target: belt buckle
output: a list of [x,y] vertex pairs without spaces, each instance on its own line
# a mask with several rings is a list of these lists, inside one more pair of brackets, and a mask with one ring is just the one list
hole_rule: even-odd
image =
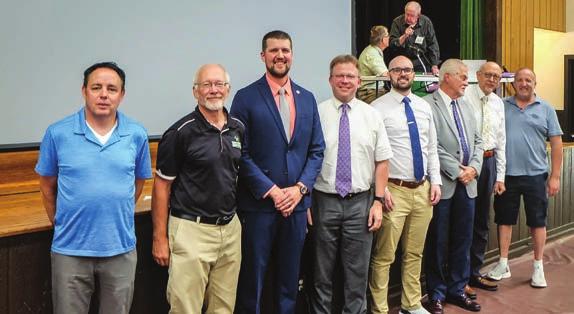
[[230,215],[228,216],[224,216],[218,217],[215,224],[218,225],[224,225],[228,223],[232,218],[234,216]]

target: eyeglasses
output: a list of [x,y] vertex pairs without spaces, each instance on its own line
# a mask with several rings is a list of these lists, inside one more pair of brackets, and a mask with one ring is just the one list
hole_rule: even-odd
[[350,74],[337,74],[335,75],[331,75],[337,80],[342,80],[346,78],[348,80],[355,80],[358,76]]
[[483,76],[487,79],[495,79],[493,80],[497,81],[501,79],[501,76],[495,73],[481,72],[480,72],[482,76]]
[[403,73],[405,74],[409,74],[413,73],[414,69],[409,67],[404,67],[406,68],[393,68],[389,70],[391,73],[395,74],[399,74]]
[[196,83],[193,85],[197,86],[202,89],[206,90],[211,88],[212,87],[216,88],[216,89],[220,90],[230,85],[229,84],[228,82],[218,81],[212,82],[206,81],[204,82]]

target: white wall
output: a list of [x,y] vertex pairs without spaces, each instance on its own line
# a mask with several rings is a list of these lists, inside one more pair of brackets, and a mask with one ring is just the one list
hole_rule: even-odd
[[259,57],[262,36],[268,31],[279,29],[289,32],[293,39],[294,49],[294,60],[291,74],[294,80],[315,93],[318,102],[331,95],[328,83],[328,64],[336,54],[351,53],[351,1],[314,0],[266,1],[261,0],[155,1],[150,0],[130,1],[101,0],[94,2],[71,0],[6,0],[0,11],[0,124],[0,145],[7,144],[39,142],[48,125],[78,110],[83,104],[80,91],[83,69],[96,62],[114,60],[126,71],[126,97],[119,109],[145,124],[150,135],[161,135],[166,128],[196,106],[191,91],[194,72],[201,64],[214,62],[224,64],[231,76],[232,91],[228,106],[236,90],[259,78],[266,71]]
[[564,109],[564,54],[574,54],[574,32],[566,33],[534,28],[534,70],[537,76],[537,85],[536,89],[537,95],[543,98],[549,102],[558,110]]

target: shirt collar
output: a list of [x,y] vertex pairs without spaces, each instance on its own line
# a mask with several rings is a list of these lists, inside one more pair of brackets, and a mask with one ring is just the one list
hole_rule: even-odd
[[[87,127],[85,116],[85,107],[82,107],[77,113],[77,119],[75,120],[73,130],[75,134],[81,134],[85,135]],[[116,114],[117,119],[116,122],[117,126],[115,130],[118,132],[119,136],[126,136],[131,134],[131,130],[127,127],[126,118],[121,112],[117,111]]]
[[[335,109],[338,111],[340,110],[341,106],[343,103],[335,97],[333,95],[332,99],[332,103]],[[358,105],[358,104],[355,97],[352,100],[347,103],[351,109]]]
[[272,80],[269,73],[266,73],[265,75],[267,82],[271,89],[273,97],[279,94],[279,91],[281,87],[285,88],[286,95],[292,95],[291,82],[289,76],[285,85],[281,86]]
[[404,98],[408,96],[412,103],[412,99],[413,101],[412,93],[413,92],[409,91],[409,94],[405,96],[401,94],[393,88],[392,88],[390,92],[389,91],[390,96],[394,99],[399,103],[402,103]]
[[453,100],[456,101],[456,99],[453,99],[449,96],[439,87],[438,91],[439,93],[439,94],[445,103],[446,105],[450,105]]
[[[515,96],[510,96],[505,99],[507,102],[517,107],[518,107]],[[541,98],[539,98],[536,94],[535,98],[536,99],[525,108],[527,108],[532,105],[536,104],[540,104],[541,102]]]

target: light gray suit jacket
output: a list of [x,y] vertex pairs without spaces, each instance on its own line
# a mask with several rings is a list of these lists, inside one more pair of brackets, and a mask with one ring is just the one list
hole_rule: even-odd
[[[452,110],[447,110],[451,105],[446,106],[438,90],[431,94],[423,98],[431,105],[435,125],[437,133],[438,144],[437,148],[439,157],[442,182],[441,191],[441,199],[449,199],[453,196],[461,169],[461,158],[462,152],[460,148],[457,128],[452,117]],[[469,165],[475,169],[478,175],[480,174],[483,158],[483,153],[482,140],[477,128],[473,110],[469,104],[465,103],[462,97],[457,100],[459,104],[460,112],[468,143],[470,152]],[[466,187],[467,193],[469,197],[473,198],[477,196],[477,181],[475,177]]]

